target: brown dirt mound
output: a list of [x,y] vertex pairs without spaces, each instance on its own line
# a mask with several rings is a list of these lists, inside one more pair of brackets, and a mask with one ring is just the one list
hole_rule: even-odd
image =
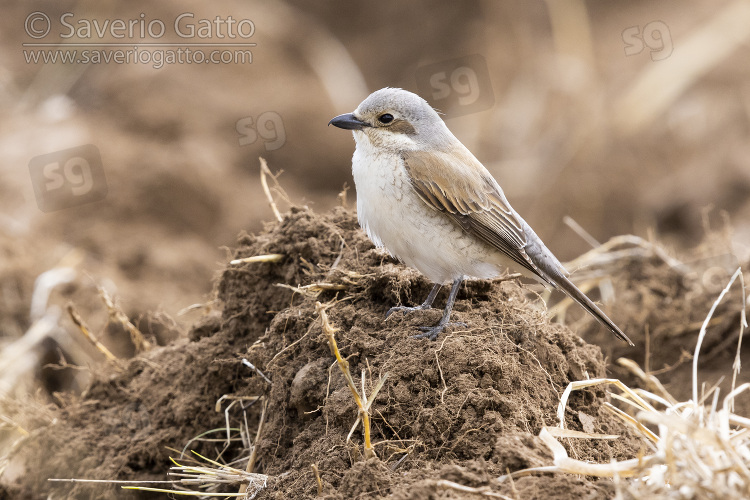
[[[545,425],[552,425],[560,394],[569,381],[605,375],[605,368],[598,348],[586,344],[561,326],[547,324],[541,309],[528,302],[516,283],[470,282],[458,297],[456,317],[469,325],[431,342],[411,338],[419,326],[437,322],[440,311],[431,311],[383,320],[384,313],[391,305],[419,303],[429,290],[429,283],[416,273],[395,264],[374,249],[358,229],[352,215],[339,209],[329,219],[298,211],[267,239],[250,239],[237,251],[240,256],[274,253],[299,256],[318,265],[310,267],[293,264],[284,275],[296,283],[353,281],[342,300],[328,310],[332,323],[339,328],[338,341],[356,379],[363,369],[370,381],[388,373],[387,384],[374,403],[376,439],[389,442],[376,448],[383,462],[356,463],[356,449],[343,441],[357,411],[343,379],[334,367],[330,383],[330,394],[326,400],[331,355],[314,311],[314,299],[300,299],[274,316],[268,333],[248,353],[250,361],[268,372],[273,381],[270,416],[263,446],[274,453],[265,463],[267,473],[273,476],[295,470],[275,486],[285,499],[301,492],[314,496],[315,486],[308,469],[316,462],[332,497],[353,498],[359,495],[396,493],[417,479],[457,476],[465,468],[477,467],[484,472],[484,481],[503,472],[542,463],[546,453],[533,436]],[[244,300],[237,300],[235,292],[266,281],[251,273],[228,270],[219,291],[228,312],[243,308]],[[605,460],[634,451],[625,444],[600,444],[596,449],[585,444],[577,452],[590,459]],[[577,409],[596,416],[599,408],[591,394],[576,401]],[[235,315],[236,328],[254,321],[253,312],[244,319]],[[346,243],[340,262],[332,272],[330,266],[339,258],[341,235]],[[331,292],[317,298],[322,301],[335,299]]]
[[[458,493],[439,489],[436,480],[446,479],[470,486],[483,486],[504,472],[551,463],[551,455],[536,436],[543,425],[553,425],[560,394],[570,381],[605,376],[607,368],[599,348],[588,344],[564,326],[547,322],[543,308],[516,281],[472,281],[460,290],[454,316],[469,327],[452,327],[435,342],[411,338],[419,326],[436,324],[441,312],[435,310],[383,318],[386,310],[395,304],[418,304],[431,287],[425,279],[376,250],[361,232],[352,213],[340,208],[324,215],[296,208],[279,224],[270,224],[262,234],[241,236],[236,257],[280,253],[283,261],[229,266],[222,272],[216,291],[222,311],[204,315],[191,330],[189,337],[133,358],[124,370],[109,376],[99,375],[80,399],[61,395],[57,407],[38,408],[26,428],[37,429],[17,447],[10,464],[19,498],[41,498],[51,494],[73,498],[126,497],[117,489],[99,484],[47,484],[48,477],[107,479],[163,479],[174,449],[188,448],[230,462],[249,454],[237,441],[225,451],[221,432],[210,435],[216,441],[189,441],[204,432],[225,427],[224,415],[214,408],[223,395],[238,397],[267,394],[269,404],[255,471],[270,475],[269,485],[257,498],[314,498],[318,492],[311,465],[319,467],[325,498],[458,498]],[[577,431],[594,416],[594,431],[626,434],[615,441],[573,440],[565,444],[572,457],[600,462],[634,457],[641,447],[602,406],[604,392],[596,389],[572,393],[566,424]],[[363,460],[361,426],[346,440],[358,412],[348,388],[332,359],[314,304],[327,302],[330,321],[338,329],[337,342],[357,382],[364,371],[368,395],[379,378],[387,374],[387,381],[372,405],[373,437],[379,459]],[[522,498],[600,498],[613,496],[612,482],[562,475],[523,478],[495,490]],[[325,282],[340,289],[298,293],[277,284],[295,287]],[[271,386],[240,362],[244,356],[272,380]],[[261,404],[247,409],[249,429],[256,429]],[[242,425],[243,413],[236,405],[229,412],[231,428]],[[15,415],[21,422],[29,412],[28,405]]]

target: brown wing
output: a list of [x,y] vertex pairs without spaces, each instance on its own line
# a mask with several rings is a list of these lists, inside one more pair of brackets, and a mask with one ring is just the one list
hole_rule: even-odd
[[456,148],[449,152],[434,152],[410,151],[403,154],[405,165],[413,187],[422,200],[433,208],[448,215],[466,231],[499,250],[520,265],[548,283],[552,284],[530,259],[525,250],[528,241],[523,222],[511,208],[498,184],[476,158],[464,148]]
[[[498,184],[476,158],[464,148],[457,148],[450,152],[408,152],[403,154],[406,168],[412,184],[420,198],[431,207],[445,213],[458,223],[464,230],[494,247],[547,283],[560,289],[578,303],[619,338],[633,345],[629,338],[584,294],[567,278],[564,268],[529,227],[511,208]],[[535,263],[529,256],[526,247],[536,256]]]

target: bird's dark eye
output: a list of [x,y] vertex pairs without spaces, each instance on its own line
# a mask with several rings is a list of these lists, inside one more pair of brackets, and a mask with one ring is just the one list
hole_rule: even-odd
[[379,122],[383,124],[387,124],[393,121],[394,119],[393,115],[387,113],[382,115],[378,118]]

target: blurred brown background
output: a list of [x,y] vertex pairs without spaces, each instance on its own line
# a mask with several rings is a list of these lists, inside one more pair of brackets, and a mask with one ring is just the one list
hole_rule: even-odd
[[[257,231],[272,217],[259,183],[259,156],[264,156],[295,204],[306,204],[321,212],[338,203],[337,195],[350,179],[351,135],[325,125],[332,116],[353,110],[368,93],[388,85],[418,92],[444,113],[448,125],[498,179],[511,202],[562,260],[572,259],[590,247],[561,221],[569,215],[601,242],[616,234],[650,235],[676,249],[697,245],[705,231],[704,219],[720,228],[722,209],[730,214],[736,251],[744,261],[750,244],[750,45],[750,1],[583,2],[579,1],[355,2],[341,0],[325,2],[54,2],[5,3],[0,27],[0,321],[1,371],[11,369],[8,360],[33,351],[37,357],[18,373],[38,373],[42,361],[57,362],[70,348],[72,325],[66,314],[53,314],[72,299],[95,331],[102,329],[107,317],[93,287],[100,284],[116,296],[126,313],[145,329],[163,312],[176,319],[172,337],[195,319],[176,312],[209,297],[212,278],[240,230]],[[171,47],[138,46],[137,53],[176,50],[189,44],[251,43],[252,63],[130,63],[33,63],[52,47],[23,47],[22,43],[60,43],[65,50],[130,50],[141,43],[173,43]],[[41,193],[52,209],[43,213],[34,190],[55,181],[30,170],[33,157],[50,154],[66,161],[61,151],[88,144],[98,149],[107,184],[101,200],[77,205],[76,195]],[[112,35],[60,38],[67,30],[60,17],[77,28],[113,20],[162,21],[167,33],[158,39]],[[47,313],[57,326],[51,334],[18,344],[35,319]],[[185,12],[183,28],[207,19],[214,33],[185,38],[174,33],[173,21]],[[230,18],[252,20],[252,37],[229,39],[226,22]],[[0,392],[19,391],[34,386],[34,377],[1,381]],[[58,268],[71,269],[71,275],[47,275],[53,285],[34,282],[43,272]],[[50,18],[50,32],[40,38],[45,18],[29,18],[36,11]],[[76,183],[80,172],[72,168],[61,183]],[[39,291],[37,317],[30,313],[34,291]],[[225,58],[244,48],[223,47]],[[70,43],[95,43],[97,47],[71,47]]]

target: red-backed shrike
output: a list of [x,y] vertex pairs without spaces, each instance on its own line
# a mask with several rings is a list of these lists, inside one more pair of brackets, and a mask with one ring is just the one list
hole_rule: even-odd
[[510,205],[497,181],[463,144],[452,134],[435,110],[419,96],[401,89],[385,88],[371,94],[352,112],[335,117],[328,124],[353,131],[356,147],[353,157],[353,175],[356,186],[358,220],[372,241],[407,265],[417,269],[435,284],[424,303],[416,307],[394,307],[386,313],[430,308],[441,286],[448,281],[453,283],[442,318],[437,326],[428,328],[420,335],[434,340],[449,323],[451,311],[461,283],[466,277],[491,278],[499,275],[509,268],[548,285],[559,288],[619,338],[633,345],[626,335],[582,292],[568,278],[568,272],[532,229]]

